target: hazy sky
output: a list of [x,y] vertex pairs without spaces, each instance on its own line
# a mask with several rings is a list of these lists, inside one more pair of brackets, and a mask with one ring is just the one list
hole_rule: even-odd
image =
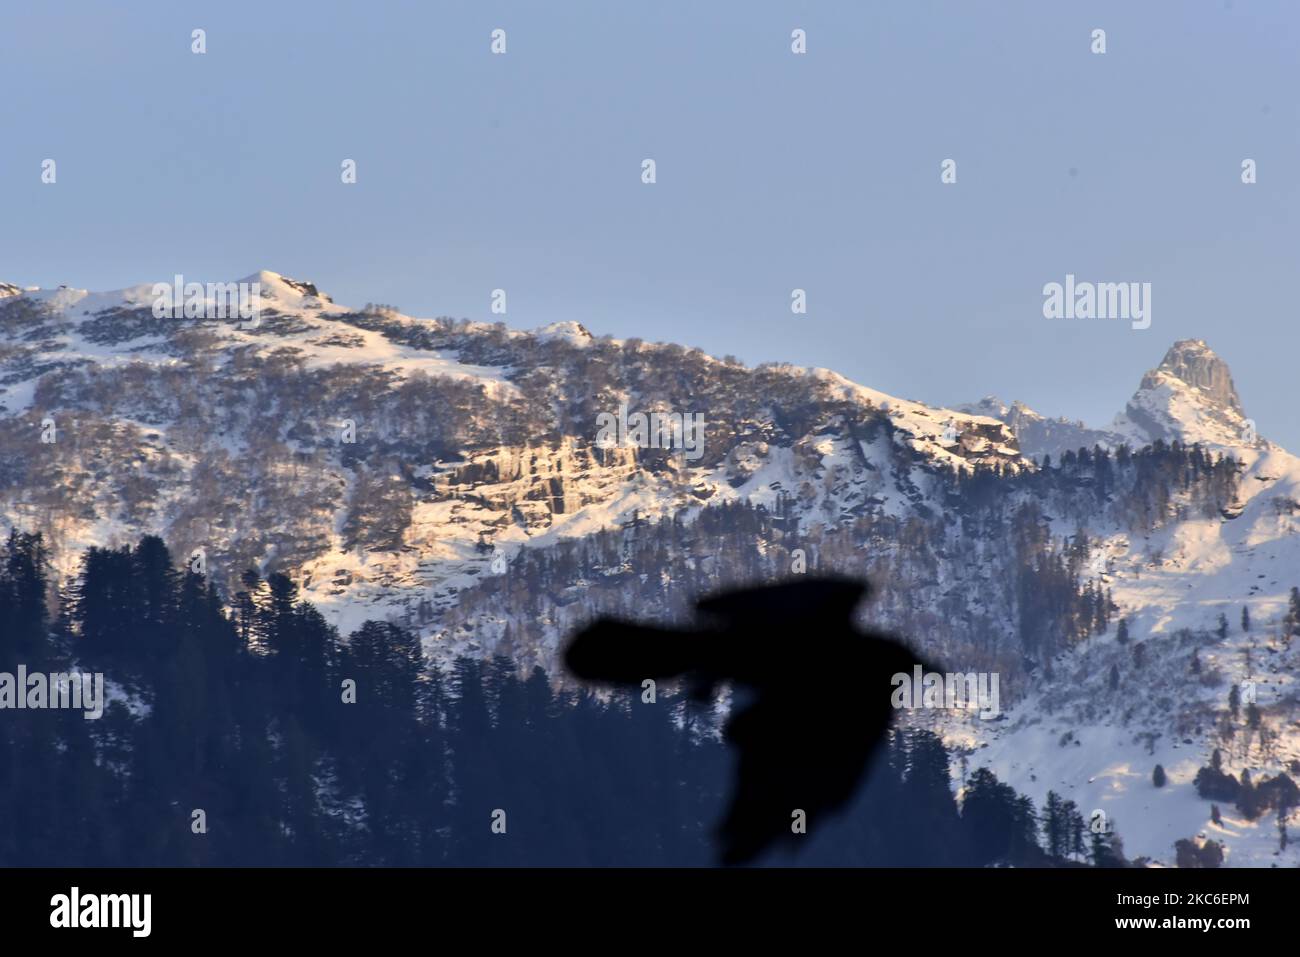
[[[1292,2],[771,2],[217,2],[53,1],[7,6],[0,32],[0,281],[106,289],[183,274],[196,281],[236,278],[264,268],[315,281],[342,303],[388,302],[411,314],[502,319],[523,328],[574,318],[598,334],[682,342],[719,355],[827,366],[888,393],[949,405],[994,393],[1098,425],[1109,419],[1176,338],[1203,337],[1228,361],[1259,432],[1300,452],[1296,280],[1300,248],[1300,4]],[[1152,326],[1141,332],[1120,321],[1043,319],[1043,286],[1070,273],[1082,280],[1152,282]],[[507,290],[508,315],[489,314],[490,291]],[[807,289],[808,315],[791,315],[793,288]],[[508,53],[491,55],[489,32],[506,29]],[[940,184],[940,162],[957,160],[957,184]],[[1258,183],[1241,184],[1242,159],[1257,160]],[[206,29],[208,53],[191,54],[192,29]],[[340,163],[356,159],[358,183],[341,184]],[[57,184],[40,183],[43,159],[57,160]],[[792,54],[790,32],[806,29],[808,53]],[[1107,53],[1090,53],[1092,29],[1106,30]],[[656,160],[658,183],[641,183],[642,159]]]

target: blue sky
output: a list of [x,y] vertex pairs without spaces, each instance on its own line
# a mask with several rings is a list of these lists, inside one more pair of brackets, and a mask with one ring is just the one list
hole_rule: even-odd
[[[525,328],[573,318],[599,334],[683,342],[716,354],[830,367],[877,389],[933,403],[954,404],[992,393],[1101,425],[1177,338],[1202,337],[1228,361],[1259,432],[1300,451],[1295,370],[1300,349],[1294,293],[1300,245],[1300,4],[1256,0],[1122,3],[956,2],[664,3],[126,2],[48,2],[7,8],[0,34],[0,87],[6,91],[0,147],[0,281],[106,289],[180,274],[201,281],[239,277],[264,268],[315,281],[342,303],[389,302],[409,313],[488,319],[491,290],[508,291],[508,324]],[[1050,322],[1042,317],[1042,286],[1072,273],[1084,280],[1152,282],[1152,327],[1140,332],[1119,321]],[[790,314],[790,290],[807,289],[808,315]],[[489,33],[506,29],[508,54],[490,54]],[[957,160],[958,183],[940,184],[940,161]],[[790,31],[807,30],[808,54],[791,54]],[[1258,184],[1240,183],[1240,162],[1257,160]],[[57,185],[39,182],[44,158],[58,161]],[[1089,52],[1092,29],[1107,30],[1107,54]],[[207,30],[207,54],[190,53],[192,29]],[[344,158],[358,161],[358,183],[339,182]],[[656,159],[658,183],[641,184],[642,159]]]

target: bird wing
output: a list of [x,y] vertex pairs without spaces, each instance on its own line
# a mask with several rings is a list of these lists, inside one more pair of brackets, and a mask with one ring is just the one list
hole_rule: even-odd
[[571,673],[583,680],[615,684],[638,684],[647,678],[660,679],[678,676],[697,667],[709,636],[708,632],[686,631],[643,625],[605,617],[596,621],[575,635],[565,651],[565,663]]

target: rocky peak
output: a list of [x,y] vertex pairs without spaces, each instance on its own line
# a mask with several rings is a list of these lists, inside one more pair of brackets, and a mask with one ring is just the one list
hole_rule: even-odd
[[262,270],[241,280],[245,283],[258,282],[262,296],[290,305],[300,305],[302,300],[318,300],[328,303],[333,303],[332,297],[320,291],[313,282],[295,279],[269,270]]
[[1174,377],[1183,383],[1201,391],[1212,406],[1245,415],[1227,364],[1200,338],[1176,341],[1158,367],[1145,375],[1139,390],[1157,387],[1162,383],[1162,374]]
[[533,331],[533,335],[542,340],[561,339],[576,345],[584,345],[593,340],[592,334],[581,323],[571,320],[553,323],[542,328]]
[[962,409],[975,413],[994,416],[1013,429],[1023,453],[1036,459],[1047,453],[1056,458],[1065,451],[1096,445],[1113,448],[1122,442],[1140,448],[1156,440],[1192,442],[1232,448],[1253,442],[1247,420],[1227,364],[1201,339],[1178,340],[1169,348],[1160,364],[1145,374],[1122,414],[1106,429],[1091,429],[1079,421],[1044,417],[1017,400],[1008,407],[993,395]]
[[1253,443],[1254,439],[1227,365],[1202,339],[1180,340],[1170,348],[1159,366],[1145,374],[1139,386],[1113,427],[1129,444],[1140,445],[1156,440],[1194,442],[1211,446],[1232,447]]

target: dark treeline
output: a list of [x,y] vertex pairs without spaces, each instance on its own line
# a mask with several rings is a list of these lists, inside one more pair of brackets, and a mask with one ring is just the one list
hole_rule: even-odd
[[1236,497],[1241,465],[1231,456],[1213,454],[1198,444],[1157,441],[1136,451],[1123,444],[1111,451],[1099,446],[1064,452],[1056,463],[1046,455],[1034,470],[1013,471],[994,469],[965,470],[953,478],[954,500],[967,515],[1004,508],[1027,491],[1055,515],[1083,523],[1106,520],[1135,531],[1149,531],[1175,520],[1183,521],[1195,515],[1214,517],[1229,509]]
[[[522,678],[511,661],[460,659],[446,672],[428,667],[412,634],[390,624],[369,622],[343,640],[284,576],[247,574],[229,609],[201,574],[176,568],[162,540],[147,536],[134,547],[88,550],[74,582],[52,597],[41,536],[11,533],[0,554],[0,672],[103,672],[111,698],[100,720],[86,720],[78,710],[0,710],[0,865],[707,865],[714,861],[710,832],[725,799],[732,765],[711,711],[660,689],[656,702],[556,690],[540,669]],[[1085,835],[1078,809],[1050,795],[1042,811],[982,768],[970,775],[960,806],[952,791],[949,753],[932,732],[896,730],[850,812],[796,842],[795,863],[909,865],[1123,863],[1117,840]]]

